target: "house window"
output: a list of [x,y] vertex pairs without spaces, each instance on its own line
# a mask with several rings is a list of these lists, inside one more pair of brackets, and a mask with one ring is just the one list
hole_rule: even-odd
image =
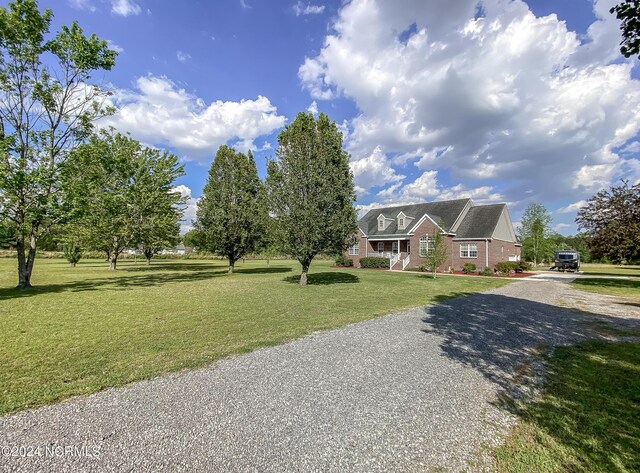
[[381,256],[383,252],[384,254],[384,242],[378,242],[377,247],[378,245],[378,251]]
[[404,229],[404,218],[399,218],[399,229]]
[[353,245],[349,246],[348,250],[348,254],[351,256],[358,256],[359,254],[359,243],[354,243]]
[[397,254],[399,251],[398,243],[399,242],[396,241],[392,242],[392,252],[393,254]]
[[475,243],[464,243],[460,245],[460,257],[463,258],[477,258],[478,256],[477,244]]
[[419,243],[419,254],[422,258],[432,254],[434,250],[433,245],[433,239],[429,235],[425,235],[420,238]]
[[384,219],[382,218],[381,217],[378,221],[378,229],[380,230],[384,230]]

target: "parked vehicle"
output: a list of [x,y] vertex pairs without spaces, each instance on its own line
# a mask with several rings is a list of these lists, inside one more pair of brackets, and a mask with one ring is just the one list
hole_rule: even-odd
[[567,271],[579,271],[580,263],[580,255],[578,251],[572,250],[561,250],[555,252],[555,265],[549,269],[557,269],[562,272],[566,270]]

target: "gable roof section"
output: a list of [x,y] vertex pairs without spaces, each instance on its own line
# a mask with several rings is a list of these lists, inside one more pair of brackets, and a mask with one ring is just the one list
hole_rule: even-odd
[[[360,228],[370,238],[379,235],[404,235],[408,234],[414,224],[426,214],[433,220],[437,222],[442,221],[445,230],[449,230],[469,201],[471,199],[459,199],[455,200],[431,202],[427,203],[388,207],[372,209],[358,222]],[[402,212],[406,217],[414,219],[404,230],[398,230],[396,216]],[[393,220],[385,230],[378,230],[377,220],[380,214]]]
[[455,237],[457,239],[492,238],[495,229],[501,217],[502,213],[507,204],[494,204],[492,205],[486,205],[471,207],[458,227]]

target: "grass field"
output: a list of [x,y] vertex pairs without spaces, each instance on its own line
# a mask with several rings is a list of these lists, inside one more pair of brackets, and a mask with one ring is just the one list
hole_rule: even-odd
[[83,394],[180,369],[202,366],[222,357],[280,343],[319,330],[328,329],[454,296],[488,289],[509,283],[497,278],[467,278],[440,276],[435,280],[421,274],[392,273],[372,270],[335,270],[326,260],[312,263],[308,287],[298,286],[299,264],[289,261],[256,261],[237,264],[237,274],[227,275],[225,262],[181,260],[155,262],[149,267],[141,263],[123,262],[115,272],[108,271],[104,261],[82,262],[72,269],[62,260],[37,260],[32,282],[37,288],[24,292],[16,292],[16,259],[0,259],[0,414],[47,403],[72,395]]
[[503,446],[496,449],[495,454],[498,471],[506,473],[523,472],[640,472],[640,372],[640,343],[609,344],[600,342],[589,342],[570,347],[557,348],[548,360],[548,377],[543,395],[537,401],[523,405],[522,420],[514,429]]
[[640,265],[619,265],[605,264],[585,263],[580,266],[580,270],[584,273],[590,275],[600,275],[605,276],[609,275],[620,276],[634,276],[640,278]]
[[[640,266],[636,265],[627,265],[623,266],[606,264],[582,264],[581,269],[586,275],[593,276],[603,276],[596,278],[584,278],[575,280],[572,284],[576,289],[607,295],[629,297],[636,297],[640,302]],[[628,279],[611,278],[606,276],[623,276]]]
[[590,292],[608,295],[628,297],[637,298],[640,303],[640,279],[635,280],[627,279],[599,278],[577,279],[572,282],[574,288]]

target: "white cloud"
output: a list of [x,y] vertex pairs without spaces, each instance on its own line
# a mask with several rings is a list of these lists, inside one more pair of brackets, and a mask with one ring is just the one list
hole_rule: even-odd
[[183,154],[186,159],[203,159],[213,156],[220,145],[235,141],[253,149],[253,142],[256,138],[270,134],[285,124],[285,117],[277,114],[277,109],[266,97],[258,96],[255,100],[227,101],[217,101],[207,104],[200,98],[180,88],[166,77],[147,76],[136,79],[136,91],[116,89],[111,99],[114,105],[119,109],[117,113],[100,121],[100,126],[112,126],[121,131],[130,133],[136,139],[162,146],[168,146]]
[[311,113],[315,116],[318,114],[318,110],[317,103],[315,100],[308,106],[307,111]]
[[566,230],[573,227],[573,225],[565,223],[558,223],[553,227],[555,231],[560,232],[561,232],[564,230]]
[[[370,156],[379,147],[386,152],[376,160],[379,167],[415,164],[423,171],[447,170],[452,182],[465,181],[469,193],[475,182],[482,188],[511,200],[519,200],[524,189],[533,190],[528,199],[580,198],[635,170],[632,162],[614,151],[634,138],[640,129],[640,82],[631,78],[632,62],[620,60],[613,34],[619,35],[616,19],[606,11],[614,0],[596,0],[594,7],[596,19],[583,41],[554,15],[537,18],[523,1],[483,0],[483,15],[476,17],[476,0],[449,2],[354,0],[342,7],[318,55],[306,58],[299,69],[299,79],[315,101],[343,96],[354,101],[360,113],[349,123],[348,148],[355,162]],[[411,192],[421,194],[421,182],[415,182]]]
[[141,13],[141,7],[136,3],[130,0],[111,0],[111,12],[114,14],[125,17],[132,15],[137,15]]
[[423,201],[438,196],[440,193],[437,186],[437,171],[426,171],[412,183],[405,186],[401,189],[400,196],[406,200],[410,200]]
[[448,200],[466,198],[471,198],[475,204],[483,204],[505,202],[505,198],[504,195],[498,192],[491,186],[484,186],[469,188],[459,184],[452,187],[441,190],[437,197],[437,200]]
[[588,192],[592,193],[607,186],[612,181],[618,167],[617,163],[612,164],[602,164],[581,166],[573,175],[573,189],[583,189]]
[[108,39],[107,42],[108,48],[115,51],[119,54],[123,52],[125,50],[124,49],[114,42],[112,40]]
[[325,9],[325,5],[313,5],[309,3],[305,5],[303,2],[299,1],[293,7],[294,12],[297,16],[315,14],[319,14],[323,13]]
[[635,153],[639,153],[640,151],[640,141],[633,141],[620,150],[622,151],[621,152],[626,154]]
[[97,10],[96,9],[95,5],[90,1],[92,0],[67,0],[67,3],[73,8],[80,10],[87,10],[93,13]]
[[248,4],[247,4],[245,0],[240,0],[240,3],[243,9],[248,9],[252,8],[252,6]]
[[186,198],[185,208],[180,227],[180,233],[183,234],[193,229],[193,221],[195,221],[196,217],[197,206],[199,199],[192,197],[192,191],[188,186],[182,185],[178,185],[172,190],[179,192],[183,198]]
[[406,203],[415,203],[438,200],[449,200],[465,198],[470,198],[477,204],[483,204],[501,202],[505,201],[504,195],[496,191],[493,186],[483,186],[468,188],[461,184],[448,187],[438,182],[438,171],[431,170],[423,173],[412,182],[405,184],[401,182],[396,182],[385,189],[377,193],[377,197],[387,204],[399,202]]
[[560,208],[555,212],[560,213],[570,213],[578,211],[581,208],[586,205],[586,201],[585,200],[581,200],[576,202]]
[[571,59],[571,64],[582,65],[591,65],[595,64],[604,65],[615,59],[619,56],[620,30],[620,21],[608,11],[620,1],[618,0],[594,0],[593,5],[593,12],[596,17],[596,21],[589,26],[587,33],[587,40]]
[[405,176],[397,174],[394,169],[390,167],[386,160],[383,152],[380,147],[376,147],[370,155],[362,159],[350,162],[350,165],[353,173],[356,186],[363,189],[380,186],[402,180]]
[[180,51],[177,51],[176,56],[179,62],[183,63],[183,64],[187,62],[191,59],[191,55],[182,51],[178,50]]

